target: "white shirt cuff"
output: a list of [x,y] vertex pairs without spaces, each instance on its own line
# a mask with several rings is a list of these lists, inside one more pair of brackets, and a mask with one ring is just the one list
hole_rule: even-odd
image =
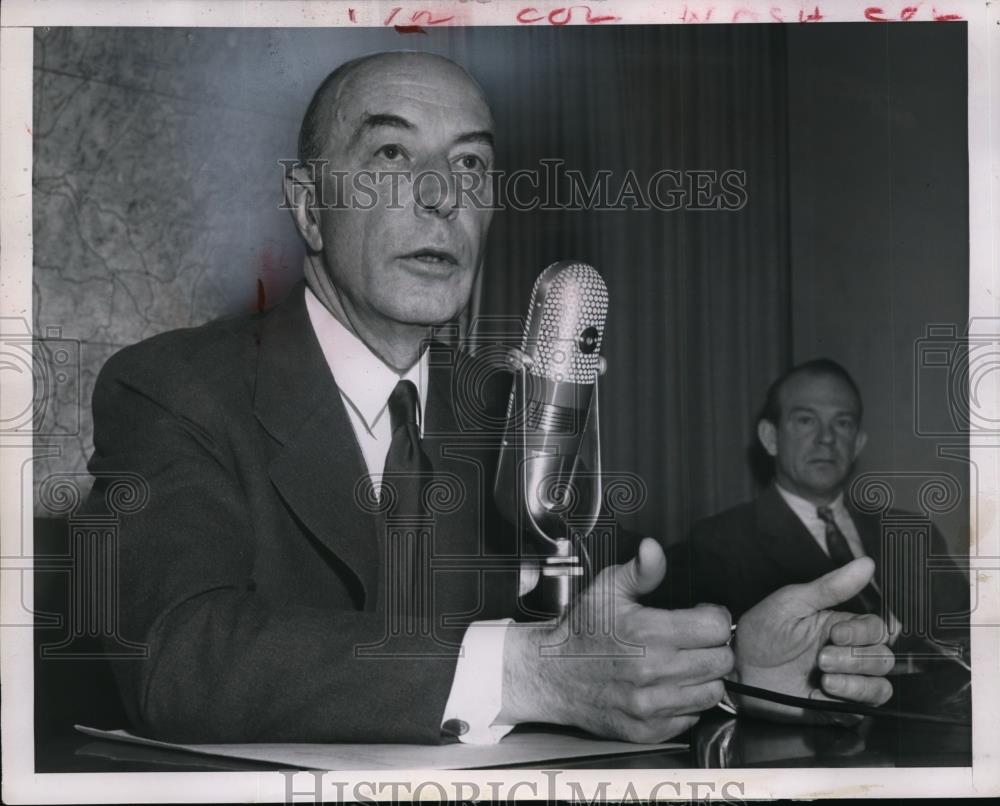
[[496,744],[515,726],[494,723],[502,708],[503,651],[506,632],[513,619],[506,619],[473,622],[468,628],[463,639],[450,693],[442,720],[442,731],[457,736],[460,742],[474,744]]

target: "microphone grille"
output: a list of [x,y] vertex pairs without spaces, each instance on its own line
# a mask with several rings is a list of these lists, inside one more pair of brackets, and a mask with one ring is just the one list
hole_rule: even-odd
[[608,308],[607,288],[599,272],[588,264],[576,261],[562,261],[550,265],[536,280],[529,305],[529,323],[521,349],[534,360],[529,373],[554,381],[587,384],[594,383],[597,377],[598,361]]

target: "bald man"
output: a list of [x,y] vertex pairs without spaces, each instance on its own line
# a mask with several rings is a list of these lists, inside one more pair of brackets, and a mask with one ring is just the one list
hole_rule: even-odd
[[[657,588],[664,575],[665,557],[649,538],[599,573],[575,605],[614,629],[589,633],[574,626],[580,619],[512,625],[519,598],[533,584],[515,553],[520,542],[494,510],[489,490],[498,434],[467,423],[497,421],[505,394],[461,395],[469,358],[429,339],[432,327],[456,319],[468,304],[492,215],[488,172],[494,166],[493,118],[480,88],[460,67],[438,56],[389,52],[359,59],[336,70],[319,88],[304,117],[299,144],[300,165],[287,176],[286,198],[307,249],[303,282],[286,301],[263,314],[160,335],[117,353],[103,369],[94,394],[95,451],[90,467],[103,479],[124,472],[141,474],[150,486],[149,506],[120,520],[121,633],[149,645],[148,660],[115,662],[124,702],[136,731],[164,739],[195,742],[272,741],[437,742],[448,736],[475,742],[496,741],[518,722],[544,721],[641,742],[676,736],[722,699],[724,675],[796,694],[883,703],[892,690],[882,677],[892,660],[885,647],[855,658],[854,645],[874,646],[883,630],[876,617],[854,617],[829,610],[866,584],[871,563],[863,559],[809,585],[779,591],[747,615],[732,653],[729,613],[711,604],[684,611],[641,607],[636,600]],[[467,416],[482,398],[494,419]],[[100,510],[106,487],[98,481],[90,505]]]

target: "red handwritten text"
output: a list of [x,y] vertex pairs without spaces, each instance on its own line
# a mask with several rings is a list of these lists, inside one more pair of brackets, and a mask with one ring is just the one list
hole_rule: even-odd
[[567,7],[558,7],[545,14],[532,7],[526,7],[521,9],[516,16],[517,21],[522,24],[533,24],[546,22],[554,26],[563,26],[580,19],[587,24],[597,24],[619,20],[622,18],[612,14],[595,16],[591,8],[585,5],[576,5]]
[[[430,26],[444,24],[454,19],[456,15],[444,16],[434,16],[434,12],[426,9],[420,9],[411,14],[408,21],[415,26],[425,25]],[[413,27],[402,24],[403,20],[399,22],[394,22],[401,11],[402,7],[393,7],[382,23],[386,26],[394,25],[398,28],[402,28]]]
[[[686,5],[679,19],[683,22],[691,23],[712,22],[715,7],[709,7],[698,11]],[[760,18],[760,12],[750,7],[738,7],[732,14],[728,21],[735,23],[742,20],[757,22]],[[811,12],[803,8],[797,9],[797,21],[801,23],[816,22],[823,20],[824,16],[817,4]],[[794,21],[784,17],[782,7],[772,6],[768,8],[768,16],[772,21],[781,23]]]
[[695,23],[704,21],[705,22],[710,22],[714,11],[714,7],[710,7],[700,16],[698,12],[691,10],[686,4],[679,19],[683,22],[690,22]]
[[[819,5],[815,4],[810,11],[808,6],[792,7],[751,3],[736,7],[731,13],[726,9],[712,5],[701,5],[694,2],[684,5],[678,19],[685,23],[738,22],[751,22],[770,21],[780,23],[809,23],[823,21],[826,17]],[[918,20],[951,21],[963,19],[960,14],[939,12],[935,7],[928,8],[923,1],[911,2],[892,7],[872,5],[863,9],[861,18],[874,22],[889,22]],[[523,22],[535,22],[544,18],[541,13],[532,8],[523,10],[531,15]]]
[[962,19],[961,15],[952,13],[939,13],[936,9],[932,8],[932,18],[936,21],[957,21]]
[[[920,5],[909,5],[901,8],[898,15],[894,17],[885,11],[882,7],[876,6],[867,7],[864,11],[864,16],[866,20],[874,22],[908,21],[914,18],[920,9]],[[962,19],[961,15],[950,13],[939,13],[935,7],[931,9],[931,18],[935,21],[953,21]]]

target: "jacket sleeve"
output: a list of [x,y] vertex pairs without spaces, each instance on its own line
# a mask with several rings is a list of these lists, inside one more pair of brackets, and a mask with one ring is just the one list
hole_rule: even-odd
[[386,631],[382,613],[273,604],[257,589],[254,574],[256,548],[246,495],[221,428],[206,424],[205,404],[199,404],[196,417],[190,411],[199,391],[181,383],[151,382],[148,370],[134,383],[128,360],[113,358],[101,373],[94,395],[95,451],[89,468],[98,477],[86,508],[99,515],[118,475],[138,474],[149,491],[145,505],[118,520],[117,572],[118,626],[124,639],[146,644],[148,658],[112,660],[126,710],[137,732],[166,740],[189,742],[298,741],[307,742],[439,742],[441,719],[453,677],[456,657],[444,657],[428,638],[401,639],[395,647],[404,657],[357,657],[357,646],[377,643]]

